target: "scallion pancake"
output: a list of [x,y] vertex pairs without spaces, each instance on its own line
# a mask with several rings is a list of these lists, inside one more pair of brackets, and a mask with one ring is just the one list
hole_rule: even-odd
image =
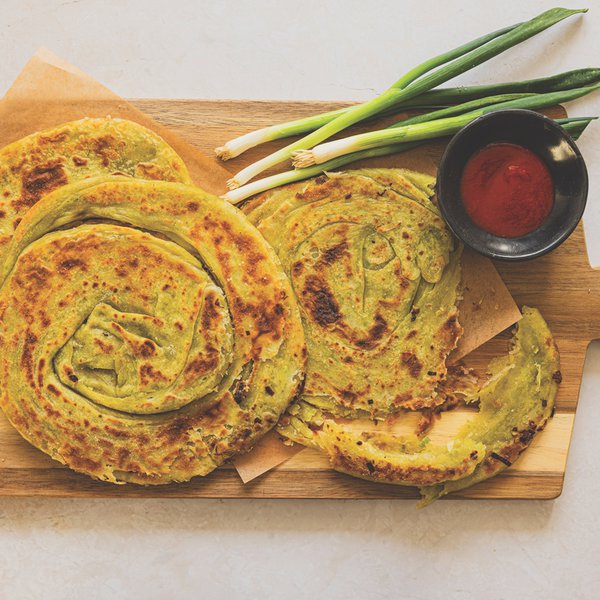
[[192,186],[108,176],[64,186],[42,197],[23,217],[8,247],[0,279],[0,405],[13,426],[32,444],[73,469],[105,481],[156,484],[189,480],[194,475],[205,475],[230,458],[244,452],[273,427],[301,385],[306,352],[299,313],[292,289],[273,250],[237,208]]
[[391,169],[371,169],[330,174],[309,181],[282,187],[258,196],[242,209],[275,249],[291,282],[300,305],[309,353],[303,401],[341,417],[386,417],[402,409],[434,406],[444,399],[436,393],[436,387],[446,374],[446,357],[455,346],[461,332],[457,308],[461,248],[456,245],[437,209],[430,199],[434,180],[426,175]]

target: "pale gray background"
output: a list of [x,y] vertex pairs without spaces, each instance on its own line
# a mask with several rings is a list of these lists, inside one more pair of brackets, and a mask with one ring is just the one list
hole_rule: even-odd
[[[419,512],[411,501],[180,501],[0,499],[0,599],[9,598],[365,598],[456,599],[469,598],[600,598],[600,473],[600,402],[600,346],[593,345],[589,352],[563,496],[553,502],[444,501]],[[250,2],[66,1],[0,1],[0,89],[4,91],[37,47],[46,46],[125,97],[366,99],[388,86],[414,64],[480,34],[528,18],[554,4],[540,1],[316,1],[307,0]],[[582,66],[600,66],[600,1],[591,0],[589,14],[560,25],[461,78],[461,82],[487,82],[540,76]],[[600,122],[593,125],[580,142],[593,181],[585,223],[593,263],[600,266]],[[600,114],[599,96],[570,104],[573,115]]]

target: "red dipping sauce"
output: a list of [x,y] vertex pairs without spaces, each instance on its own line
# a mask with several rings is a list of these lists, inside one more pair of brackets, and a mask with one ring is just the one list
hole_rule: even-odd
[[494,235],[511,238],[522,236],[532,232],[540,226],[551,212],[554,201],[554,188],[552,178],[546,166],[538,156],[522,146],[506,143],[495,143],[484,147],[470,158],[463,172],[461,182],[461,196],[466,212],[477,226]]

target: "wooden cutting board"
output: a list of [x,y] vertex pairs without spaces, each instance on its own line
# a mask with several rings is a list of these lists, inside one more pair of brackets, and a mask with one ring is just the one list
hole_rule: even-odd
[[[550,255],[529,263],[496,265],[517,303],[538,307],[550,325],[560,350],[563,379],[558,396],[554,418],[517,463],[499,476],[452,496],[467,498],[496,498],[551,499],[559,495],[562,489],[568,450],[574,423],[586,351],[590,341],[600,337],[600,272],[591,268],[588,261],[583,230],[580,225],[567,242]],[[223,467],[206,478],[197,478],[190,483],[146,488],[134,486],[116,486],[95,481],[68,470],[25,442],[0,414],[0,495],[9,496],[165,497],[364,498],[418,498],[415,488],[370,483],[331,471],[326,458],[307,448],[280,466],[244,486],[232,466]],[[189,101],[144,100],[133,102],[139,108],[210,156],[215,146],[236,135],[269,124],[339,107],[340,103],[244,101]],[[467,357],[469,366],[483,367],[491,357],[506,352],[507,335],[500,335]],[[273,143],[252,151],[226,164],[233,172],[282,144]],[[432,144],[419,149],[437,162],[444,144]],[[469,415],[455,410],[448,422],[464,419]],[[396,166],[404,166],[404,159],[399,154]]]

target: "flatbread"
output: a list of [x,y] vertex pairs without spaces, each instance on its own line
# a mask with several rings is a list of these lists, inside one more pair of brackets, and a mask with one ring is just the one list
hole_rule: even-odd
[[192,186],[105,176],[65,186],[41,198],[24,216],[7,248],[0,278],[0,404],[11,423],[29,442],[72,469],[105,481],[161,484],[207,474],[230,458],[244,452],[274,426],[301,384],[306,353],[302,327],[293,292],[272,249],[237,208]]
[[435,406],[444,400],[435,390],[446,374],[446,358],[454,348],[461,333],[457,307],[461,252],[431,199],[433,178],[412,172],[390,169],[364,169],[331,174],[305,182],[279,188],[256,197],[243,210],[275,249],[290,279],[301,308],[309,355],[302,400],[338,416],[352,418],[368,416],[384,419],[404,408],[414,409]]

